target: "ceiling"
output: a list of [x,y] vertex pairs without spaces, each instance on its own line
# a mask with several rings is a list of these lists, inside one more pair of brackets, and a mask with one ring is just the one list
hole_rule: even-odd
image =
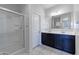
[[42,7],[45,9],[47,9],[56,5],[58,4],[42,4]]

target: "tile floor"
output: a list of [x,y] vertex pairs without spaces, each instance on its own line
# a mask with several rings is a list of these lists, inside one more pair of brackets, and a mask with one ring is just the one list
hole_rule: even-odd
[[32,51],[30,54],[37,55],[70,55],[70,54],[63,51],[58,50],[44,45],[40,45],[42,46],[39,46],[33,49],[33,53]]
[[[41,45],[39,46],[35,48],[34,48],[32,52],[30,52],[30,55],[70,55],[70,54],[63,51],[58,50],[44,45]],[[29,55],[27,53],[23,52],[22,52],[17,55]]]

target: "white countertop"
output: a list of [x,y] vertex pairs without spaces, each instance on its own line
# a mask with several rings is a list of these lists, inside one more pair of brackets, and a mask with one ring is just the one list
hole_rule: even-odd
[[52,31],[41,31],[44,33],[50,33],[61,34],[73,35],[76,35],[75,31],[62,31],[54,30]]

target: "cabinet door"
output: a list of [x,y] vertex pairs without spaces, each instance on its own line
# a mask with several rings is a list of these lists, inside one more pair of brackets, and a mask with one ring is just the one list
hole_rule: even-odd
[[56,46],[53,44],[55,44],[54,40],[55,42],[54,38],[54,34],[52,37],[52,34],[42,33],[42,44],[48,45],[48,46],[52,47]]
[[58,34],[56,34],[55,39],[55,48],[59,49],[63,49],[63,40],[62,35]]
[[64,50],[70,53],[75,54],[75,37],[73,36],[67,36],[69,35],[65,36],[63,39],[64,42],[63,46],[64,44],[63,49]]
[[51,45],[51,41],[50,34],[44,33],[42,33],[42,43],[49,46]]
[[47,40],[47,34],[43,33],[41,33],[41,37],[42,39],[41,40],[42,44],[46,44]]

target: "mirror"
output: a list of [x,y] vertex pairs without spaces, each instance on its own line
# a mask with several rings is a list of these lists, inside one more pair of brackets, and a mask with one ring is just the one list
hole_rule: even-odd
[[71,29],[71,13],[65,13],[65,14],[54,16],[52,16],[51,24],[51,28],[58,29]]

